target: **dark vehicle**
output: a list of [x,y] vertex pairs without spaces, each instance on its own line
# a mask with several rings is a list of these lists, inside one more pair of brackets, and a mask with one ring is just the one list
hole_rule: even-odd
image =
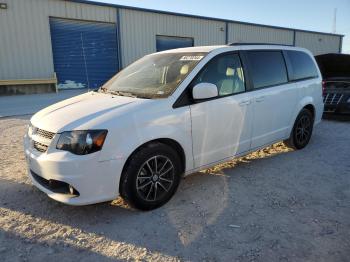
[[322,55],[319,55],[315,57],[322,75],[323,79],[323,89],[324,111],[325,114],[346,114],[350,115],[350,55],[342,54],[326,54]]

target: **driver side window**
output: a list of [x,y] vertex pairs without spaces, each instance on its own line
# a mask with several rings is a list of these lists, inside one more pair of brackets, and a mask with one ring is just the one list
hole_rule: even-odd
[[245,90],[245,84],[243,70],[238,54],[226,54],[224,55],[220,55],[212,59],[199,74],[194,81],[194,85],[201,83],[210,83],[216,85],[218,89],[219,96],[224,96],[244,92]]

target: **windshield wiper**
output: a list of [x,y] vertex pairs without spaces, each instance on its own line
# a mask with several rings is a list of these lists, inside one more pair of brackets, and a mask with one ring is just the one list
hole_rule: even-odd
[[128,92],[121,91],[117,91],[109,90],[108,88],[102,87],[97,91],[100,91],[104,93],[108,93],[114,95],[129,97],[136,98],[150,99],[149,97],[140,95],[136,95],[132,93]]
[[103,91],[101,92],[107,93],[108,89],[105,87],[101,87],[97,90],[99,91]]
[[137,96],[133,94],[128,92],[118,91],[113,91],[111,90],[107,92],[113,95],[115,95],[129,97],[137,98]]

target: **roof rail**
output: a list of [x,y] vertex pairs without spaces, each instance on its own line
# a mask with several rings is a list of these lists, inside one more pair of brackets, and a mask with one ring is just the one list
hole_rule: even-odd
[[284,46],[295,46],[293,45],[282,44],[270,43],[254,43],[238,42],[232,42],[234,43],[229,43],[226,45],[231,46],[247,45],[269,45]]

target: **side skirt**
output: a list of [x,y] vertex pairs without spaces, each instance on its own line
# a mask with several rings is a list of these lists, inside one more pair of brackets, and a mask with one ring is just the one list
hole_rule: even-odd
[[204,170],[206,169],[228,161],[231,160],[247,155],[253,152],[267,147],[278,142],[280,142],[288,138],[288,137],[285,138],[276,140],[272,142],[266,144],[262,146],[257,147],[233,156],[211,163],[201,166],[197,168],[186,171],[184,175],[185,176],[192,174],[199,171]]

